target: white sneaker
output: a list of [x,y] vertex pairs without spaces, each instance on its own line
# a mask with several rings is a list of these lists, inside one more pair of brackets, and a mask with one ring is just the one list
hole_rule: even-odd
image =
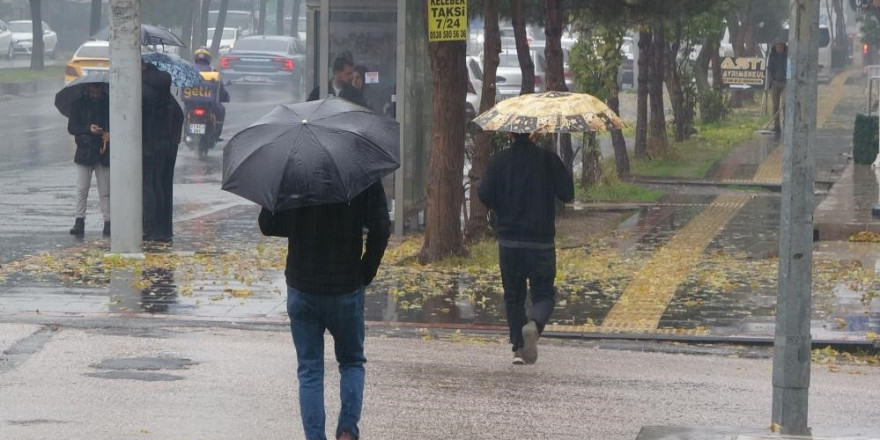
[[522,358],[526,364],[533,364],[537,361],[538,355],[537,346],[538,332],[537,327],[534,321],[528,321],[530,322],[523,327],[522,332],[524,343],[522,349]]
[[516,349],[518,350],[514,351],[514,355],[512,363],[515,365],[523,365],[524,361],[522,355],[522,349]]

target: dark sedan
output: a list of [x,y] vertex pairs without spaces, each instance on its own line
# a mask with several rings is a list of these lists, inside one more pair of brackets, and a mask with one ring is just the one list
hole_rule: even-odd
[[247,36],[236,41],[232,49],[220,59],[220,72],[221,80],[232,88],[258,86],[282,86],[289,89],[296,95],[303,96],[306,72],[305,65],[306,61],[304,45],[294,37],[286,36]]

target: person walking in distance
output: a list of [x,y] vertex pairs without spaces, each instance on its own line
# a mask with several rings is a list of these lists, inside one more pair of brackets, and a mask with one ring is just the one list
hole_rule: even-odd
[[[499,246],[499,260],[510,339],[514,356],[513,364],[531,364],[537,361],[537,339],[549,320],[555,306],[555,292],[554,281],[556,273],[555,232],[556,198],[568,203],[575,197],[572,177],[558,156],[552,151],[540,148],[531,141],[528,134],[511,134],[512,146],[494,154],[487,165],[485,176],[479,185],[478,194],[483,204],[495,214],[496,223],[494,227]],[[532,311],[531,319],[527,318],[525,306],[528,289],[531,289]]]
[[68,132],[75,137],[76,149],[74,160],[77,170],[75,225],[70,229],[69,233],[81,238],[84,234],[87,200],[90,189],[92,174],[96,177],[101,209],[103,216],[103,233],[105,237],[110,235],[110,208],[109,109],[109,97],[104,92],[104,85],[97,83],[87,85],[85,94],[72,103],[68,125]]
[[788,60],[787,45],[783,42],[779,41],[774,46],[768,58],[766,86],[772,93],[774,131],[778,134],[781,132],[781,126],[780,119],[783,117],[781,107],[781,100],[783,96],[787,80],[787,64]]
[[[300,413],[307,440],[325,440],[324,373],[324,330],[332,335],[340,376],[341,407],[334,438],[345,440],[358,440],[362,408],[366,357],[364,353],[365,324],[364,319],[364,290],[375,277],[389,240],[391,224],[384,191],[380,180],[348,202],[302,207],[273,213],[264,208],[259,215],[259,228],[264,235],[289,238],[286,264],[287,308],[298,365]],[[365,247],[363,236],[364,228],[367,232]]]

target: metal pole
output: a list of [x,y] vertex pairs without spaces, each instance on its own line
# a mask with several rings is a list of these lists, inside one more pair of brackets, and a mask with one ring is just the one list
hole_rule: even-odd
[[319,85],[319,93],[321,98],[325,98],[328,96],[329,66],[329,46],[330,0],[321,0],[320,11],[320,30]]
[[784,132],[784,166],[780,223],[779,276],[772,381],[772,425],[778,425],[783,435],[808,435],[808,396],[810,380],[811,342],[810,326],[811,302],[814,190],[813,138],[816,130],[819,0],[790,0],[790,24],[789,43]]
[[395,117],[399,124],[400,167],[394,174],[394,233],[397,238],[402,238],[404,233],[405,213],[405,180],[407,164],[406,160],[406,106],[405,91],[407,86],[406,79],[406,23],[407,11],[406,0],[397,0],[397,36],[396,59],[396,90],[392,100],[395,104]]
[[112,226],[111,253],[139,255],[142,251],[142,150],[141,63],[140,0],[111,0],[110,55],[112,62],[110,69],[110,120],[111,146],[110,150],[111,206],[111,222]]

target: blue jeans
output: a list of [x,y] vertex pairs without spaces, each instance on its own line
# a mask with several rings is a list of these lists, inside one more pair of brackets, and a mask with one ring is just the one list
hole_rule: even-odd
[[287,307],[293,340],[297,352],[300,408],[303,425],[307,440],[326,440],[324,397],[324,332],[328,329],[334,340],[335,354],[340,374],[340,393],[341,407],[336,432],[337,437],[344,431],[350,432],[356,439],[359,435],[358,423],[361,418],[365,372],[364,339],[365,335],[364,312],[364,291],[363,287],[349,294],[337,295],[310,294],[288,287]]
[[513,352],[524,345],[522,327],[527,324],[525,305],[527,292],[531,290],[532,310],[532,315],[531,319],[535,321],[539,332],[542,332],[550,317],[555,306],[555,290],[554,283],[556,272],[556,258],[555,249],[534,249],[499,246],[499,264],[503,285],[505,306],[509,329],[510,340]]

